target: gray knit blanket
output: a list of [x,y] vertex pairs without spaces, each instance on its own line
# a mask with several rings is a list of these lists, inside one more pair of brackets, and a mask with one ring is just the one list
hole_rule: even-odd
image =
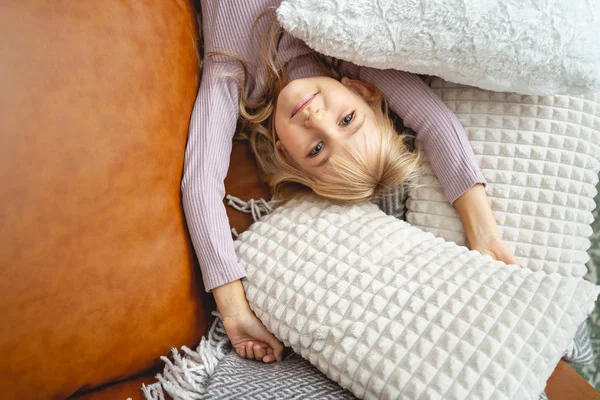
[[[277,400],[300,399],[346,400],[357,399],[354,395],[329,379],[306,360],[294,353],[289,354],[280,362],[269,364],[240,358],[233,350],[223,328],[219,313],[214,312],[215,318],[207,335],[201,342],[195,351],[186,347],[182,348],[184,354],[179,354],[174,348],[172,359],[162,357],[166,364],[163,373],[156,376],[159,382],[142,388],[147,400],[165,400],[165,392],[175,399],[190,400],[195,399],[218,400],[241,399]],[[588,338],[589,334],[587,324],[583,323],[578,329],[573,350],[564,359],[572,365],[587,365],[593,361],[593,352]],[[543,393],[539,400],[548,400]]]
[[[185,400],[202,399],[355,399],[356,397],[328,378],[306,360],[293,353],[280,362],[269,364],[242,359],[235,354],[227,337],[218,313],[214,312],[214,320],[207,335],[203,338],[196,349],[192,350],[184,346],[181,354],[174,348],[171,358],[162,357],[165,367],[162,373],[157,375],[158,382],[142,388],[146,398],[150,400],[164,400],[164,392],[168,393],[172,398]],[[587,365],[593,363],[594,355],[590,342],[587,323],[583,322],[578,328],[574,341],[574,346],[563,359],[572,365]],[[404,201],[406,196],[403,190],[397,190],[383,197],[377,205],[388,214],[402,219],[404,213]],[[229,196],[230,205],[242,211],[250,213],[257,219],[270,212],[269,204],[265,202],[244,202]],[[543,392],[539,399],[547,399]]]

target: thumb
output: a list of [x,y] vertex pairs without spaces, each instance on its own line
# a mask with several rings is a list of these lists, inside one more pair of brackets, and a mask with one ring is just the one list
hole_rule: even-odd
[[519,265],[517,260],[515,256],[513,255],[511,251],[505,248],[504,250],[498,259],[506,264]]
[[272,334],[268,332],[265,328],[261,335],[258,338],[268,344],[273,349],[275,358],[277,361],[281,361],[283,350],[283,344]]
[[519,265],[517,260],[510,250],[506,248],[501,248],[494,251],[489,249],[485,249],[479,252],[482,254],[491,256],[495,260],[503,262],[508,265],[512,264],[515,265]]
[[280,361],[282,357],[283,349],[283,344],[273,335],[269,331],[260,320],[255,315],[253,320],[248,328],[247,332],[253,339],[261,341],[265,343],[273,349],[273,354],[276,360]]

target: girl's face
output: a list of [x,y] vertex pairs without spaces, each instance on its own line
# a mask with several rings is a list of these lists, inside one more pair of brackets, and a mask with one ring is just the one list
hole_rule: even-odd
[[291,81],[279,94],[275,116],[275,128],[279,139],[276,144],[277,148],[304,170],[313,176],[322,177],[328,174],[328,161],[334,155],[349,158],[349,148],[363,155],[369,166],[375,166],[379,140],[373,140],[382,133],[376,115],[366,100],[370,100],[379,95],[373,87],[363,82],[344,77],[341,81],[326,77],[313,77]]

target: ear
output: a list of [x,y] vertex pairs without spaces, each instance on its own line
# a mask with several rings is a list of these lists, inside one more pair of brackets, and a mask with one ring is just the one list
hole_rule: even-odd
[[381,99],[381,94],[379,90],[374,86],[368,83],[359,80],[351,79],[347,77],[343,77],[341,80],[341,83],[362,97],[367,101],[373,101]]
[[287,157],[287,152],[282,142],[278,139],[275,144],[276,149],[282,153],[283,153],[284,156]]

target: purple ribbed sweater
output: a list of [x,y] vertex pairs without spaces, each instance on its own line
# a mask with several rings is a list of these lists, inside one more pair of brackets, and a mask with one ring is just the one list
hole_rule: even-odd
[[[205,58],[202,79],[190,122],[189,135],[185,156],[184,173],[181,186],[184,210],[193,243],[201,268],[206,291],[246,276],[244,269],[238,265],[223,199],[225,195],[224,180],[228,170],[233,138],[238,117],[239,86],[236,80],[222,74],[231,74],[243,76],[239,67],[233,64]],[[452,202],[476,183],[485,182],[463,128],[455,116],[431,89],[416,76],[405,72],[367,68],[343,62],[341,68],[344,75],[371,83],[380,89],[392,110],[403,120],[404,125],[414,130],[421,141],[448,199]],[[247,62],[250,73],[247,90],[250,98],[255,99],[260,96],[264,87],[259,78],[263,73],[258,56],[252,44],[251,31],[253,23],[264,10],[277,8],[279,0],[202,0],[204,52],[221,50],[236,54]],[[304,43],[284,32],[278,43],[278,52],[287,69],[290,79],[296,79],[323,74],[312,61],[311,51]],[[259,32],[263,31],[269,18],[263,18],[258,26]]]

